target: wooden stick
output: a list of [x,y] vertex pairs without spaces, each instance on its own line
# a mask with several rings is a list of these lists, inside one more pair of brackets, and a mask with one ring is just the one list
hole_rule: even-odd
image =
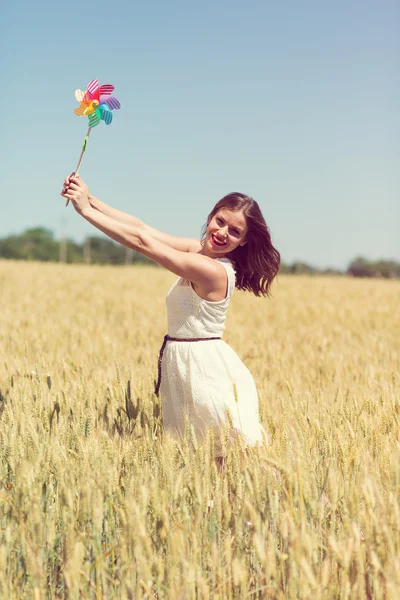
[[[84,142],[77,166],[74,175],[78,175],[79,171],[83,158],[83,157],[91,130],[91,127],[89,127],[87,133],[85,137]],[[66,201],[66,206],[68,206],[69,202],[69,198]]]

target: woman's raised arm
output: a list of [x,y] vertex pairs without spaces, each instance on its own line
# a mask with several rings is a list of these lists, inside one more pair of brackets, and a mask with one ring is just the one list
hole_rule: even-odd
[[131,225],[137,228],[154,239],[162,242],[177,250],[187,252],[197,252],[201,250],[201,246],[200,241],[193,238],[185,238],[171,235],[160,231],[148,225],[136,217],[112,207],[103,202],[89,193],[89,200],[91,207],[105,215],[125,225]]
[[[200,240],[192,238],[187,238],[171,235],[158,230],[148,225],[136,217],[127,213],[114,208],[92,195],[88,189],[88,194],[89,202],[92,208],[122,224],[133,226],[154,239],[163,243],[177,250],[185,252],[199,252],[201,248]],[[61,195],[68,190],[71,180],[75,175],[73,172],[70,176],[65,178],[64,185]]]
[[76,211],[89,222],[112,239],[146,256],[172,272],[198,285],[207,298],[213,301],[215,294],[225,297],[226,283],[227,277],[225,268],[221,264],[209,257],[202,254],[179,250],[151,236],[144,227],[135,225],[131,223],[123,223],[94,208],[89,201],[89,189],[79,176],[72,177],[66,190],[62,191],[61,195],[72,201]]

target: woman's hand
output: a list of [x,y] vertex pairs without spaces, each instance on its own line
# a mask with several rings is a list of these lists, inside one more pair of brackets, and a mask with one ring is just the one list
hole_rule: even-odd
[[76,211],[81,214],[86,209],[91,207],[89,199],[90,193],[88,186],[83,181],[80,176],[73,173],[69,177],[65,178],[63,190],[61,191],[61,195],[69,200],[71,200]]

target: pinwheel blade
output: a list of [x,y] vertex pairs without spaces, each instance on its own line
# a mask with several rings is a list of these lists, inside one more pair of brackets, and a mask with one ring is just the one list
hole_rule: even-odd
[[89,99],[86,91],[83,91],[79,89],[78,88],[75,92],[75,97],[78,102],[89,102],[92,100],[90,99]]
[[88,118],[89,122],[89,127],[93,128],[99,124],[101,119],[99,114],[97,113],[100,112],[97,108],[92,114],[90,114]]
[[114,86],[110,84],[104,84],[99,87],[99,95],[102,96],[102,95],[106,96],[110,96],[114,90]]
[[108,106],[105,104],[100,104],[99,108],[101,112],[101,117],[108,126],[112,121],[112,117],[113,119],[112,113]]
[[89,82],[87,87],[87,91],[90,98],[95,99],[99,99],[99,81],[95,79]]
[[101,104],[105,103],[111,110],[116,109],[118,109],[117,110],[121,108],[120,102],[115,97],[102,95],[101,97],[100,95],[100,100]]
[[74,113],[78,116],[85,116],[86,114],[85,110],[87,109],[86,105],[82,104],[78,107],[79,108],[74,109]]

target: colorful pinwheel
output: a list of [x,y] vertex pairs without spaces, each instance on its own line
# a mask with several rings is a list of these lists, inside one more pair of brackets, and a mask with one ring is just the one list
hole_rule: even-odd
[[[108,126],[113,120],[112,110],[118,110],[121,106],[118,100],[111,95],[115,87],[110,84],[105,84],[99,87],[99,81],[95,79],[89,82],[86,91],[78,90],[75,91],[75,98],[81,105],[73,111],[77,116],[88,116],[89,126],[84,142],[81,153],[75,173],[76,176],[79,171],[90,133],[92,128],[96,126],[103,120]],[[68,206],[69,201],[68,199],[65,206]]]
[[107,84],[99,86],[99,80],[92,80],[87,87],[87,91],[75,90],[75,99],[80,102],[80,106],[73,111],[77,116],[88,116],[90,128],[96,127],[102,119],[108,126],[112,121],[112,110],[116,109],[120,109],[120,104],[118,100],[111,95],[114,89],[113,85]]

